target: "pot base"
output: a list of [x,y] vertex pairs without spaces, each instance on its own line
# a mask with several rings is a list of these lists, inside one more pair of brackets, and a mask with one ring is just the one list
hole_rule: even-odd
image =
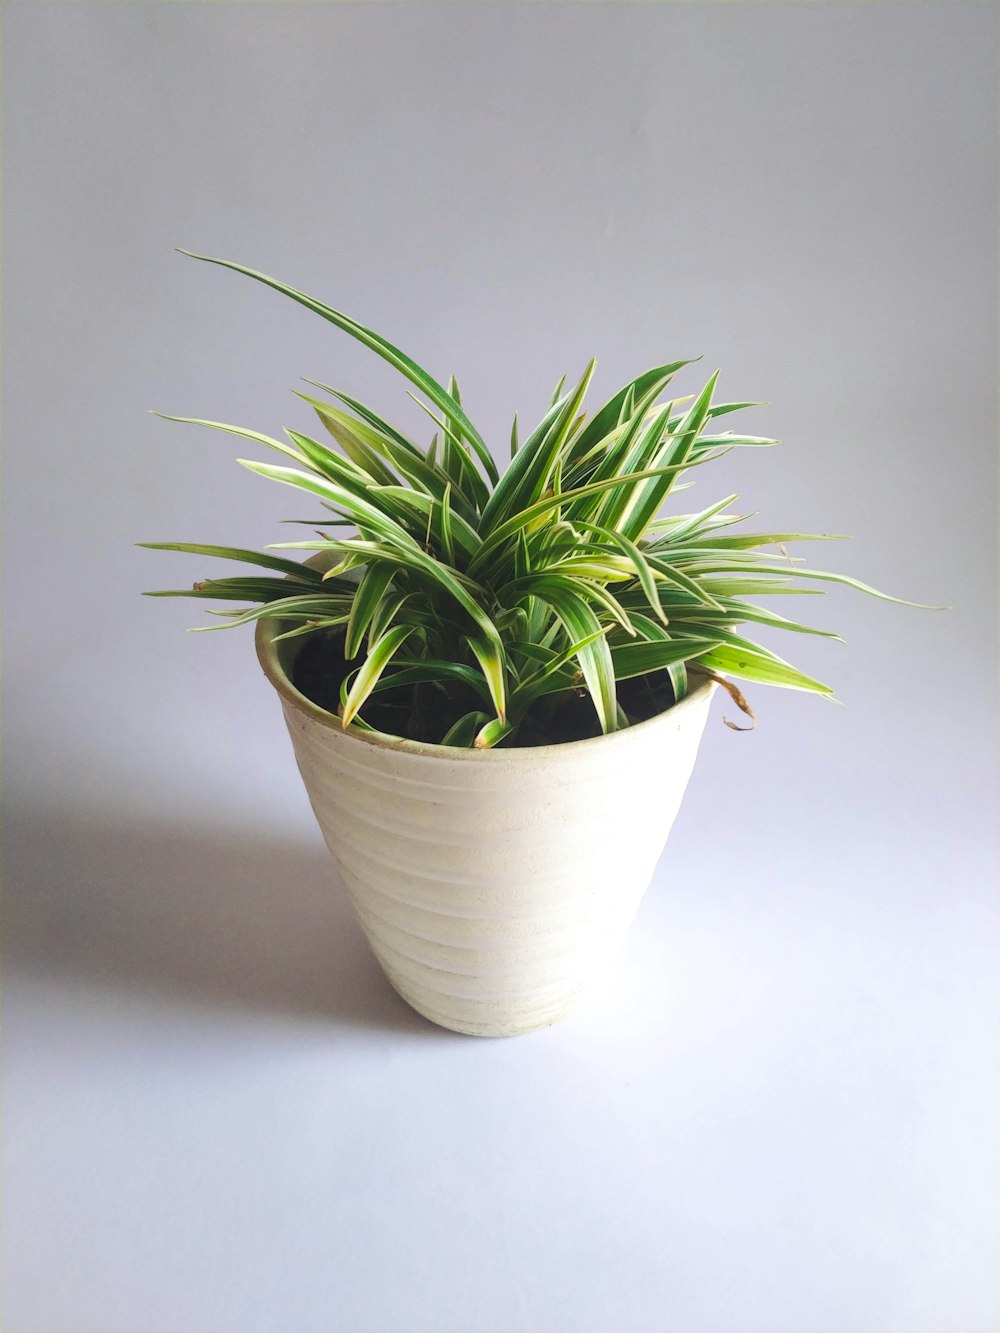
[[415,1012],[434,1025],[462,1035],[485,1038],[502,1038],[523,1035],[545,1029],[555,1024],[574,1008],[588,987],[583,985],[566,1002],[539,1019],[537,1013],[529,1017],[494,1017],[488,1020],[456,1019],[422,1003],[406,992],[405,986],[398,983],[383,963],[379,960],[388,982],[397,995]]

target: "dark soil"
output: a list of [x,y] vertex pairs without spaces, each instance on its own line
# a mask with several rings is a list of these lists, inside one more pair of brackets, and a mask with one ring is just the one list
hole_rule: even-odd
[[[363,709],[364,720],[379,731],[413,740],[436,744],[460,717],[483,706],[479,696],[451,685],[447,692],[431,683],[377,694]],[[533,712],[529,712],[512,736],[500,743],[504,747],[526,747],[564,743],[599,736],[600,728],[590,698],[584,692],[569,697],[549,696]],[[334,632],[307,636],[292,666],[293,685],[316,705],[334,714],[339,711],[341,682],[350,669],[343,654],[343,634]],[[668,709],[675,701],[668,673],[664,671],[618,682],[618,699],[631,723],[642,721]]]

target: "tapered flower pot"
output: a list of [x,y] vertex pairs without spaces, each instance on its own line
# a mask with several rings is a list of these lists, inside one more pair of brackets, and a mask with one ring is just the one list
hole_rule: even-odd
[[479,1036],[513,1035],[546,1026],[565,1014],[589,982],[611,963],[639,906],[680,806],[707,718],[714,682],[693,675],[690,695],[663,714],[608,736],[556,745],[480,751],[373,738],[349,730],[298,692],[291,682],[291,666],[301,638],[275,642],[275,622],[258,623],[258,658],[280,697],[297,762],[316,817],[369,943],[393,987],[414,1009],[441,1027]]

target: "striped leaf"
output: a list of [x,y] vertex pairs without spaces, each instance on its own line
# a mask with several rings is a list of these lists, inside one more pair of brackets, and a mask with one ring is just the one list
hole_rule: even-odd
[[[570,392],[561,378],[541,422],[522,439],[515,414],[510,437],[510,463],[502,476],[468,414],[455,376],[444,386],[386,338],[313,297],[239,264],[194,256],[252,277],[313,311],[391,364],[416,392],[410,396],[435,423],[435,440],[425,449],[356,398],[313,379],[299,396],[318,416],[333,444],[288,429],[288,441],[210,420],[171,416],[239,437],[284,455],[283,466],[240,459],[242,466],[319,501],[318,540],[274,543],[264,553],[237,546],[158,542],[147,547],[256,565],[253,576],[210,579],[149,595],[245,604],[207,611],[217,629],[267,620],[280,638],[342,631],[340,649],[357,667],[339,684],[344,724],[380,736],[359,712],[373,695],[385,695],[399,716],[436,717],[440,743],[482,749],[516,738],[519,725],[545,736],[548,717],[569,697],[587,692],[604,733],[630,724],[617,698],[616,680],[667,673],[675,701],[685,698],[691,672],[708,672],[733,691],[729,677],[828,695],[831,690],[748,637],[761,630],[838,637],[767,609],[759,599],[820,594],[816,584],[835,583],[890,601],[902,602],[846,575],[809,568],[784,550],[785,543],[833,539],[826,534],[742,530],[747,517],[731,512],[736,494],[692,512],[660,512],[675,493],[694,485],[700,469],[735,449],[768,447],[776,440],[713,426],[752,402],[714,402],[717,371],[696,395],[676,395],[658,407],[659,397],[688,360],[662,364],[628,382],[588,420],[585,399],[594,371],[593,360]],[[404,692],[426,686],[428,707],[407,709]],[[299,565],[292,552],[322,553],[322,569]]]
[[447,411],[459,425],[463,435],[475,451],[491,481],[495,483],[499,479],[496,466],[480,435],[459,405],[433,377],[404,353],[381,336],[342,313],[303,293],[262,273],[233,262],[181,250],[190,257],[227,268],[250,277],[279,292],[314,312],[375,352],[412,382],[434,403]]
[[342,711],[342,721],[345,728],[350,724],[371,693],[380,676],[392,659],[394,655],[413,632],[413,626],[395,626],[381,636],[371,648],[348,690]]

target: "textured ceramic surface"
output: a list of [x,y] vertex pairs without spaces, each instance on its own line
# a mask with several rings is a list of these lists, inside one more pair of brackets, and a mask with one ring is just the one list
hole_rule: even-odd
[[337,721],[296,692],[287,673],[298,639],[272,644],[273,628],[261,622],[257,646],[266,674],[279,691],[298,764],[316,817],[369,942],[392,985],[412,1007],[438,1025],[473,1035],[513,1035],[551,1024],[569,1008],[587,983],[612,960],[638,908],[673,823],[695,761],[714,685],[706,679],[668,713],[612,735],[556,746],[478,752],[407,742],[384,742],[342,730]]

